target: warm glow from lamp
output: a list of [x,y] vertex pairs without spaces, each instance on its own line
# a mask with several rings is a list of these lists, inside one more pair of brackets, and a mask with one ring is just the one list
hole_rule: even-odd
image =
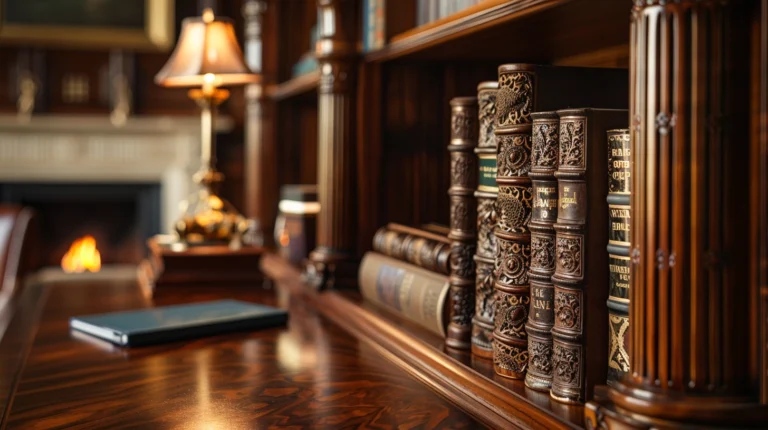
[[212,22],[214,19],[214,14],[211,8],[205,8],[202,14],[202,18],[203,22],[208,23]]
[[188,243],[225,242],[232,243],[248,229],[244,219],[233,206],[218,196],[218,186],[224,178],[215,168],[216,142],[215,127],[217,106],[228,98],[229,92],[221,87],[258,82],[259,76],[253,73],[246,64],[235,34],[233,21],[227,18],[216,17],[210,8],[206,8],[200,17],[187,18],[182,23],[182,28],[176,47],[165,65],[155,77],[156,84],[167,87],[190,87],[189,95],[201,106],[201,168],[195,176],[195,181],[201,185],[201,193],[193,194],[184,205],[185,209],[175,225],[180,239]]
[[201,17],[187,18],[183,20],[181,32],[176,47],[165,65],[155,77],[156,84],[169,87],[202,87],[206,84],[218,86],[238,85],[257,82],[259,77],[251,72],[244,60],[235,32],[232,20],[224,17],[215,17],[211,9],[206,9]]

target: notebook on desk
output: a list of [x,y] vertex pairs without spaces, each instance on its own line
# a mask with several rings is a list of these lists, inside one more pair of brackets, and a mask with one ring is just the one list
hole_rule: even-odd
[[88,334],[121,346],[136,346],[174,341],[225,333],[233,331],[259,329],[284,325],[289,317],[286,310],[234,300],[221,300],[209,302],[168,306],[149,309],[73,317],[69,320],[71,329]]

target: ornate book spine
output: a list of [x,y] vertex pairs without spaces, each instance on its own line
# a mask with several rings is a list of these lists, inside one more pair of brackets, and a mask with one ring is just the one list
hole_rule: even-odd
[[608,253],[603,250],[608,238],[608,215],[604,202],[608,187],[606,179],[608,172],[607,144],[606,131],[627,125],[627,110],[581,109],[557,110],[560,119],[559,134],[559,162],[555,176],[558,181],[558,213],[555,228],[555,273],[551,276],[554,287],[553,370],[551,397],[559,402],[578,403],[590,398],[595,385],[605,383],[608,364],[608,334],[604,327],[607,316],[606,301],[608,297]]
[[494,268],[497,245],[494,230],[496,226],[496,201],[498,190],[496,183],[496,149],[495,136],[496,94],[498,87],[498,81],[481,82],[478,88],[479,124],[479,135],[478,146],[475,150],[478,158],[479,174],[479,182],[475,196],[477,200],[477,251],[474,258],[476,266],[475,315],[472,321],[472,354],[486,358],[492,358],[492,343],[494,312],[493,300],[494,284]]
[[628,372],[630,367],[628,350],[629,338],[629,328],[630,244],[630,137],[628,129],[608,130],[608,193],[607,197],[609,224],[607,245],[609,264],[609,296],[607,300],[609,332],[609,348],[607,376],[607,382],[610,386]]
[[359,282],[361,295],[367,300],[375,303],[420,325],[441,336],[445,337],[445,308],[449,287],[447,277],[401,261],[373,252],[367,252],[362,260],[359,272]]
[[535,72],[512,65],[501,65],[499,69],[499,89],[497,93],[496,139],[497,149],[497,182],[498,186],[496,235],[497,241],[497,252],[495,262],[496,279],[494,285],[495,314],[493,340],[493,358],[496,374],[518,380],[524,378],[528,362],[528,341],[525,327],[530,299],[528,272],[530,260],[530,233],[528,229],[532,208],[532,194],[531,181],[529,177],[531,150],[531,121],[530,114],[533,104]]
[[474,314],[475,298],[475,265],[473,259],[476,247],[476,205],[473,194],[477,186],[478,174],[477,159],[473,152],[477,144],[478,134],[477,97],[458,97],[451,100],[451,140],[448,150],[451,155],[451,186],[448,192],[450,200],[450,231],[448,237],[451,241],[450,272],[450,318],[446,342],[447,347],[459,349],[470,349],[471,341],[471,321]]
[[531,258],[529,275],[530,279],[531,299],[527,324],[529,362],[525,382],[526,386],[535,390],[548,392],[551,387],[552,377],[552,351],[553,345],[551,331],[554,321],[554,288],[551,278],[555,270],[555,233],[553,225],[557,219],[558,207],[558,195],[557,182],[554,175],[558,165],[559,143],[559,117],[556,112],[531,113],[533,119],[531,168],[529,175],[532,181],[533,199],[533,209],[529,226],[531,233]]
[[[387,227],[381,227],[374,236],[373,250],[387,256],[407,262],[441,274],[449,275],[450,244],[446,241],[442,241],[416,234],[411,234],[393,230]],[[431,236],[430,232],[424,232],[424,236]]]

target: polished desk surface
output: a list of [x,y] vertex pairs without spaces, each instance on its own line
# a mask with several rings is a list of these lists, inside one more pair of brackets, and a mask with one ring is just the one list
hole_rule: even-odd
[[[185,429],[320,428],[480,428],[480,424],[381,356],[377,351],[317,313],[301,291],[272,281],[258,287],[213,293],[204,291],[184,291],[152,300],[145,297],[134,280],[94,280],[79,282],[51,283],[25,290],[0,345],[0,408],[2,427],[26,429],[37,428],[181,428]],[[69,331],[68,321],[71,316],[208,300],[229,297],[288,308],[291,317],[287,327],[222,335],[203,339],[124,350]]]

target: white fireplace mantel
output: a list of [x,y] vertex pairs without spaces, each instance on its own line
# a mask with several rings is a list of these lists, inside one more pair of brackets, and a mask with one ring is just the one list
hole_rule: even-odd
[[[178,215],[178,205],[192,190],[192,175],[200,167],[200,117],[132,117],[121,127],[112,126],[108,116],[83,116],[39,115],[25,121],[11,115],[0,115],[0,182],[134,183],[139,182],[155,182],[161,184],[161,221],[164,231],[168,233]],[[231,120],[223,118],[216,124],[219,131],[231,129]]]

